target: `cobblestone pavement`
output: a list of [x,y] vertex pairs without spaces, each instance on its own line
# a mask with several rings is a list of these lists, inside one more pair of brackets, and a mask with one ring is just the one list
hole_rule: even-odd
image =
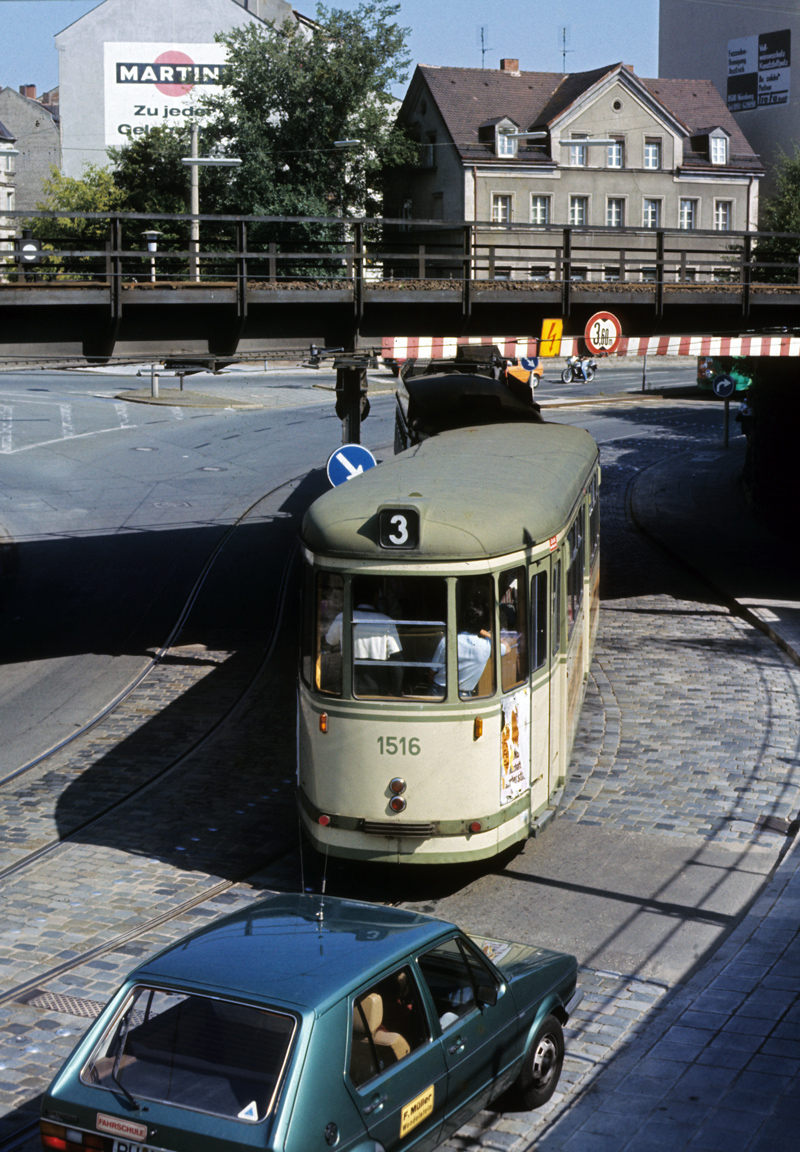
[[[135,962],[209,918],[276,889],[299,884],[298,858],[293,848],[296,820],[288,765],[293,763],[293,679],[274,671],[289,660],[291,637],[284,633],[275,662],[218,735],[153,790],[78,837],[39,865],[5,881],[0,963],[0,1139],[35,1116],[39,1096],[93,1013]],[[603,606],[597,655],[560,820],[740,848],[777,858],[778,840],[759,818],[797,813],[800,760],[797,749],[799,669],[763,635],[727,610],[694,576],[663,555],[633,530],[628,513],[629,482],[666,453],[713,447],[708,430],[679,414],[660,439],[617,440],[603,449]],[[616,1057],[668,1015],[674,991],[656,980],[584,966],[580,980],[586,995],[567,1032],[568,1054],[560,1089],[549,1105],[533,1114],[484,1112],[447,1144],[450,1149],[592,1149],[592,1143],[569,1144],[578,1129],[567,1126],[574,1106],[616,1073]],[[59,769],[46,769],[9,810],[9,828],[47,837],[65,808],[78,812],[101,779],[116,787],[109,764],[123,764],[136,732],[115,730],[112,718],[91,733],[92,746],[71,749]],[[166,742],[170,711],[180,705],[180,678],[175,701],[166,702],[157,685],[142,707],[158,709]],[[185,697],[220,675],[229,661],[222,660]],[[67,789],[47,810],[47,771],[53,790]],[[153,919],[173,913],[175,918],[147,927]],[[254,844],[264,863],[255,873]],[[129,763],[151,759],[136,752]]]

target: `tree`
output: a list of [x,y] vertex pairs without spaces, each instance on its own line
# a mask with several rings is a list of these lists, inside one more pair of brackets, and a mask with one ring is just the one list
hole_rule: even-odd
[[124,193],[128,209],[135,212],[148,213],[181,214],[188,210],[189,183],[189,170],[180,160],[190,154],[190,131],[184,127],[176,129],[157,126],[146,135],[137,138],[121,147],[108,148],[108,155],[114,167],[114,180],[117,187]]
[[800,147],[795,143],[793,156],[781,153],[776,169],[776,189],[773,196],[764,200],[761,207],[759,227],[760,231],[792,234],[759,240],[755,259],[769,264],[784,264],[790,267],[759,267],[755,278],[760,281],[786,283],[797,283],[798,257],[800,253]]
[[[215,211],[275,215],[375,214],[380,208],[380,174],[385,166],[409,161],[417,152],[395,121],[395,103],[389,87],[405,80],[408,62],[405,43],[407,32],[393,21],[400,7],[385,0],[373,0],[350,12],[318,6],[316,30],[311,34],[289,21],[281,27],[249,24],[217,38],[227,46],[228,62],[223,94],[204,99],[212,121],[203,131],[204,149],[216,147],[222,154],[239,156],[244,163],[234,172],[204,172],[203,211],[213,203]],[[335,141],[359,140],[354,148],[336,148]]]
[[[113,175],[108,168],[91,164],[85,164],[82,178],[64,176],[52,165],[50,177],[43,182],[44,198],[36,204],[37,211],[94,212],[108,214],[124,210],[126,206],[126,193],[116,185]],[[73,240],[83,247],[92,247],[94,242],[104,242],[108,234],[108,223],[103,220],[70,219],[66,216],[53,219],[34,218],[25,223],[38,238],[53,243],[58,240]]]

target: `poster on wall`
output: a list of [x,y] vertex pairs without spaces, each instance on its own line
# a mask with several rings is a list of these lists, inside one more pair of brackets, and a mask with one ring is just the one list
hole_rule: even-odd
[[147,134],[156,126],[177,127],[195,119],[202,123],[198,101],[201,95],[221,94],[221,82],[226,56],[225,46],[215,43],[177,44],[166,43],[105,42],[104,50],[105,146],[119,146]]
[[773,105],[789,104],[791,49],[791,34],[790,29],[735,39],[728,42],[727,106],[730,112],[740,112]]

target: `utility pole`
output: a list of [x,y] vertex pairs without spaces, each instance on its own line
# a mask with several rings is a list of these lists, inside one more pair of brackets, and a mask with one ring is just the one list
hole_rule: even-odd
[[[199,212],[199,166],[196,162],[190,165],[190,213],[192,217],[190,225],[190,279],[196,282],[200,280],[199,269],[199,235],[200,231]],[[197,122],[193,121],[190,128],[191,134],[191,158],[196,161],[199,156],[199,131]]]

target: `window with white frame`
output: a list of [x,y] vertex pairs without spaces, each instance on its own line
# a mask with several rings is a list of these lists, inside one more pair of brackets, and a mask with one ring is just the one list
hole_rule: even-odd
[[645,228],[656,228],[660,227],[661,221],[661,201],[656,199],[645,199],[643,203],[643,224]]
[[625,219],[625,202],[623,198],[608,198],[606,205],[606,225],[609,227],[623,227]]
[[517,140],[511,136],[510,131],[501,129],[497,134],[497,155],[502,156],[508,156],[512,157],[516,155]]
[[587,139],[585,134],[581,135],[572,135],[575,142],[569,146],[570,166],[587,166],[588,162],[588,146],[580,141]]
[[710,155],[711,163],[715,165],[726,165],[728,162],[728,141],[726,137],[722,136],[712,136],[710,142]]
[[569,203],[569,224],[579,226],[586,225],[588,221],[588,196],[571,196]]
[[681,198],[679,205],[679,228],[685,230],[693,230],[697,227],[698,211],[698,201],[693,198]]
[[624,141],[621,139],[615,139],[607,146],[607,159],[606,163],[608,168],[620,168],[624,167]]
[[497,223],[509,223],[512,219],[512,196],[508,194],[493,193],[492,196],[492,222]]
[[646,138],[644,146],[644,169],[656,170],[660,169],[662,164],[662,143],[660,139],[652,138]]
[[720,231],[730,231],[732,226],[733,204],[731,200],[719,200],[715,202],[714,213],[714,229]]
[[532,224],[545,225],[550,222],[550,195],[531,194],[531,210],[530,219]]

